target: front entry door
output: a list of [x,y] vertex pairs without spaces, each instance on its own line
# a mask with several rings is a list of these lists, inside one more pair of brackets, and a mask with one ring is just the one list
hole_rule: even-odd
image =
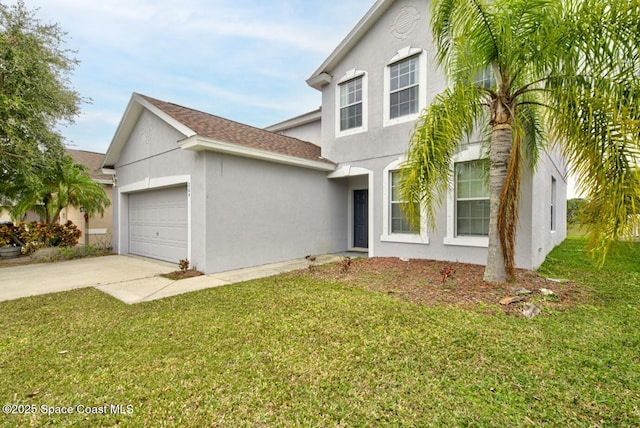
[[368,248],[368,190],[354,190],[354,247],[364,248]]

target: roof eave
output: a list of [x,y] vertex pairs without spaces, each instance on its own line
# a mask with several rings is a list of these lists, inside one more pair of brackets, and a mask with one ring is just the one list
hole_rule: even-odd
[[336,166],[328,161],[324,161],[320,160],[316,161],[289,155],[267,151],[226,142],[195,135],[177,143],[183,150],[202,151],[206,150],[266,161],[305,168],[324,171],[334,171]]
[[272,132],[278,132],[289,129],[309,124],[314,122],[321,121],[322,115],[321,109],[318,109],[311,112],[292,118],[277,123],[266,127],[265,126],[264,130]]

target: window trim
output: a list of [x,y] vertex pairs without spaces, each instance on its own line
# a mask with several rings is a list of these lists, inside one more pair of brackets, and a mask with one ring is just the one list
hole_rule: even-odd
[[550,223],[550,231],[553,233],[557,231],[557,181],[555,177],[551,175],[551,192],[550,190],[551,195],[550,212],[551,216]]
[[[447,214],[446,235],[443,239],[443,245],[474,247],[488,247],[489,241],[488,236],[455,236],[456,208],[456,203],[455,186],[450,186],[447,192],[447,203],[446,201]],[[454,184],[455,182],[455,164],[461,162],[465,162],[477,160],[487,157],[480,143],[473,143],[463,147],[461,151],[455,155],[450,166],[450,173]]]
[[[335,95],[335,132],[336,138],[366,132],[368,128],[368,73],[363,70],[351,69],[346,72],[341,79],[338,80],[335,86],[334,97]],[[358,78],[362,78],[362,97],[361,101],[362,107],[362,122],[361,126],[352,128],[345,130],[341,130],[341,89],[342,85]]]
[[428,227],[426,219],[427,217],[423,206],[421,209],[420,233],[391,233],[391,195],[390,178],[391,172],[399,170],[402,164],[406,161],[406,157],[401,157],[387,165],[383,171],[383,215],[382,234],[379,239],[383,242],[408,243],[429,245],[429,237],[427,233]]
[[[427,76],[426,70],[427,66],[426,55],[424,50],[420,48],[413,48],[409,46],[397,51],[397,54],[388,61],[384,68],[383,125],[384,127],[409,122],[413,122],[419,117],[420,113],[426,106]],[[390,118],[391,108],[390,95],[391,97],[390,82],[390,70],[391,66],[413,57],[418,57],[418,111],[414,113],[394,118]]]

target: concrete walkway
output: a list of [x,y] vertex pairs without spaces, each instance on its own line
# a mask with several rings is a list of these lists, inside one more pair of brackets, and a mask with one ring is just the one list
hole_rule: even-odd
[[[88,287],[94,287],[128,304],[150,301],[193,291],[276,275],[281,273],[308,268],[309,260],[300,259],[190,278],[176,281],[158,275],[176,270],[175,264],[135,257],[115,255],[103,257],[82,259],[54,263],[36,264],[0,268],[0,301],[10,300],[25,297]],[[313,263],[317,265],[343,260],[343,255],[319,255]]]

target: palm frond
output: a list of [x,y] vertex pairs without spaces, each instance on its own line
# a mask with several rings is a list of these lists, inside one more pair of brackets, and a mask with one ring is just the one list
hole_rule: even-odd
[[474,130],[483,112],[480,100],[480,91],[472,85],[459,85],[437,96],[429,108],[425,110],[418,121],[413,133],[406,160],[401,171],[401,197],[410,203],[405,204],[406,214],[415,222],[420,216],[420,206],[425,208],[427,222],[430,227],[435,227],[435,212],[442,202],[444,194],[450,186],[452,160],[456,149]]

